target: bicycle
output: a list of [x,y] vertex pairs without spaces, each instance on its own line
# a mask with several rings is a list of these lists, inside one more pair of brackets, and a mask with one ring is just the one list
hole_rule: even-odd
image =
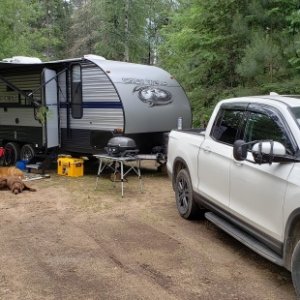
[[11,164],[12,160],[12,154],[13,156],[12,150],[8,147],[0,147],[0,166],[7,166]]

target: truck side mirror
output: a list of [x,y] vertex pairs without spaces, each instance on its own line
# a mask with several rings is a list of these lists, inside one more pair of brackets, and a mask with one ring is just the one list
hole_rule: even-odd
[[234,142],[233,149],[233,155],[235,160],[240,161],[244,161],[247,157],[247,148],[248,144],[243,140],[237,140]]
[[265,163],[280,162],[284,160],[284,156],[286,155],[286,150],[285,146],[278,142],[274,141],[262,141],[255,143],[252,148],[252,152],[253,156],[255,162],[260,164]]

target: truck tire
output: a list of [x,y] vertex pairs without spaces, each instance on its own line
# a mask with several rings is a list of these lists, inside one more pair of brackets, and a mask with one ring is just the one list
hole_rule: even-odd
[[191,180],[188,171],[185,169],[181,169],[177,174],[175,184],[175,189],[176,203],[178,211],[181,217],[185,218],[186,219],[192,219],[196,217],[199,212],[199,210],[193,198],[193,193]]
[[20,154],[20,148],[18,144],[14,142],[9,142],[5,144],[5,164],[8,165],[15,165],[18,160],[19,160]]
[[291,267],[292,279],[295,290],[298,298],[296,299],[300,299],[300,241],[298,241],[293,251],[291,262]]
[[22,146],[20,153],[20,159],[25,161],[30,162],[35,156],[35,150],[32,145],[28,144],[26,144]]

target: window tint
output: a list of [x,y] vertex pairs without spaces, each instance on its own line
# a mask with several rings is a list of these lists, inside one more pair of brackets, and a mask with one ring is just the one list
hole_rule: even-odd
[[72,117],[75,118],[82,118],[83,113],[82,104],[82,80],[81,67],[78,63],[78,65],[73,65],[71,71],[71,94],[72,98],[71,99],[71,109]]
[[223,142],[232,145],[236,139],[238,132],[240,123],[243,115],[243,111],[227,110],[224,109],[220,111],[220,112],[213,127],[212,136],[215,139],[221,142]]
[[277,141],[283,144],[289,151],[293,152],[291,143],[285,132],[283,125],[276,117],[276,120],[264,114],[251,112],[249,116],[246,126],[245,130],[244,139],[247,142],[258,140],[267,140],[265,139]]
[[296,119],[298,123],[299,126],[300,124],[300,107],[295,107],[291,108],[291,111]]

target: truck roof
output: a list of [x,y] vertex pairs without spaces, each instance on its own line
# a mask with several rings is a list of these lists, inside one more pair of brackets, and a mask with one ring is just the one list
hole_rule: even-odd
[[285,106],[293,107],[300,106],[300,95],[275,95],[270,95],[253,96],[243,97],[234,98],[228,99],[223,101],[226,102],[253,102],[251,103],[255,102],[272,103],[276,102],[279,103],[287,105]]

